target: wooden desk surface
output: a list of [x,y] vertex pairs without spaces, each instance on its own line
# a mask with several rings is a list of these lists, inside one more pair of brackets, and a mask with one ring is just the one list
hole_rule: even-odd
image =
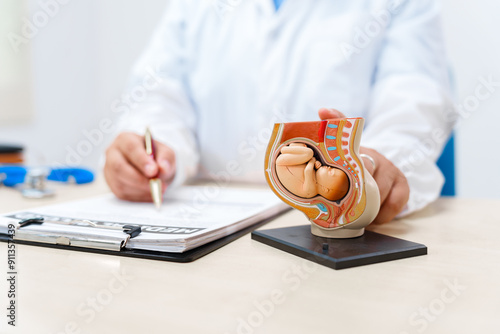
[[[0,279],[0,306],[4,314],[0,318],[0,333],[238,333],[396,333],[500,333],[500,220],[496,211],[500,206],[500,200],[443,199],[422,211],[384,226],[372,227],[374,231],[426,244],[429,250],[429,255],[337,271],[304,260],[252,240],[248,235],[192,263],[182,264],[17,245],[18,276],[17,289],[17,327],[13,329],[7,325],[7,282],[5,278]],[[108,191],[101,180],[92,185],[59,187],[57,197],[51,200],[33,201],[25,200],[13,189],[0,188],[0,212],[25,209],[35,206],[94,195]],[[305,224],[302,213],[291,211],[267,225],[262,229]],[[0,266],[7,276],[7,246],[0,243]]]

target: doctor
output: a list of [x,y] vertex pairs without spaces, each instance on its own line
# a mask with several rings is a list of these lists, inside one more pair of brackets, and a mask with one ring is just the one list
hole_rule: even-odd
[[[135,201],[151,201],[148,178],[159,172],[165,188],[172,183],[179,184],[196,175],[214,179],[219,182],[236,181],[264,182],[263,161],[273,122],[308,121],[342,116],[334,107],[350,117],[364,117],[366,121],[361,151],[372,157],[374,164],[366,159],[365,165],[378,184],[381,196],[381,209],[375,222],[388,222],[398,215],[418,210],[438,197],[443,183],[443,177],[435,163],[454,124],[454,108],[451,101],[438,0],[352,0],[347,2],[326,0],[218,0],[212,1],[170,0],[167,10],[146,51],[133,70],[129,91],[145,86],[147,94],[135,100],[134,108],[122,118],[119,134],[107,150],[104,174],[111,189],[120,198]],[[157,140],[157,161],[146,156],[142,136],[147,125]]]

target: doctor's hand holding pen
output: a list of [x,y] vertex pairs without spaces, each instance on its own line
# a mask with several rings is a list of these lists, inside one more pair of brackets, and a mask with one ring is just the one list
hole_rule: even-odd
[[109,147],[106,152],[106,162],[104,168],[104,176],[111,190],[118,198],[131,201],[146,202],[152,202],[152,197],[150,186],[150,179],[157,177],[162,181],[162,193],[172,181],[175,175],[175,154],[173,150],[166,145],[154,140],[155,158],[147,154],[144,136],[129,132],[124,132],[119,135]]

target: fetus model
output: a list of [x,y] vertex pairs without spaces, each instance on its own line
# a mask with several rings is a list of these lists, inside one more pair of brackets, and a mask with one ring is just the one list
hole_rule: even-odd
[[359,155],[359,146],[364,122],[363,118],[343,118],[312,122],[284,123],[275,124],[273,132],[267,149],[265,165],[266,179],[271,188],[284,202],[301,211],[308,217],[311,223],[311,231],[314,235],[331,238],[350,238],[360,236],[364,233],[364,227],[371,223],[378,213],[380,202],[378,187],[371,175],[367,172]]
[[346,174],[340,169],[322,165],[314,156],[314,152],[304,144],[300,143],[292,143],[287,146],[282,147],[280,151],[281,153],[276,160],[276,171],[279,180],[287,190],[296,195],[305,198],[312,198],[318,194],[327,199],[333,201],[337,201],[343,198],[347,194],[349,187],[349,182]]

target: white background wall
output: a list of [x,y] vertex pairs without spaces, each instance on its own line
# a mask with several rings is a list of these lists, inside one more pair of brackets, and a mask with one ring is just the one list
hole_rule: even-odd
[[[464,107],[464,114],[457,127],[457,179],[458,195],[465,197],[500,197],[500,178],[497,173],[500,165],[500,139],[499,135],[500,115],[500,40],[498,36],[500,29],[500,21],[498,17],[500,10],[500,0],[478,0],[474,1],[460,0],[442,0],[444,9],[443,15],[445,32],[451,64],[455,73],[457,89],[457,101],[459,105],[469,105],[470,112]],[[499,84],[489,98],[482,100],[476,109],[472,108],[471,97],[480,83],[480,78],[487,78],[491,76]]]
[[[65,0],[69,3],[61,6],[57,14],[38,33],[31,41],[35,116],[27,125],[0,124],[0,141],[6,141],[23,143],[29,148],[29,163],[36,164],[68,163],[77,159],[71,151],[86,151],[81,143],[87,140],[84,131],[90,132],[98,127],[101,120],[109,116],[112,102],[119,98],[130,68],[146,44],[155,25],[161,16],[166,0]],[[500,22],[496,16],[500,11],[500,2],[496,0],[443,0],[445,33],[447,40],[450,61],[454,70],[457,89],[457,103],[462,104],[470,103],[481,78],[493,77],[493,81],[500,81],[500,42],[496,34],[500,31]],[[481,101],[475,110],[465,112],[457,128],[457,182],[459,195],[466,197],[500,197],[500,177],[495,176],[500,162],[498,129],[500,122],[500,87],[496,87],[490,97]],[[99,158],[106,145],[104,141],[93,147],[81,163],[97,168]],[[31,16],[40,10],[39,2],[45,3],[50,0],[29,0]]]
[[[0,141],[22,143],[28,148],[28,159],[30,164],[64,164],[77,162],[81,159],[81,164],[97,168],[107,139],[100,142],[96,136],[90,151],[82,143],[88,141],[84,133],[92,133],[102,119],[112,116],[111,107],[112,102],[120,97],[131,67],[145,47],[154,28],[162,15],[166,0],[56,0],[62,3],[54,12],[47,25],[38,29],[38,33],[31,39],[33,88],[35,109],[33,119],[27,123],[19,124],[0,124]],[[32,20],[33,16],[41,12],[50,12],[40,7],[40,3],[58,3],[53,0],[27,0],[30,9],[25,18]],[[77,156],[74,152],[84,152]]]

